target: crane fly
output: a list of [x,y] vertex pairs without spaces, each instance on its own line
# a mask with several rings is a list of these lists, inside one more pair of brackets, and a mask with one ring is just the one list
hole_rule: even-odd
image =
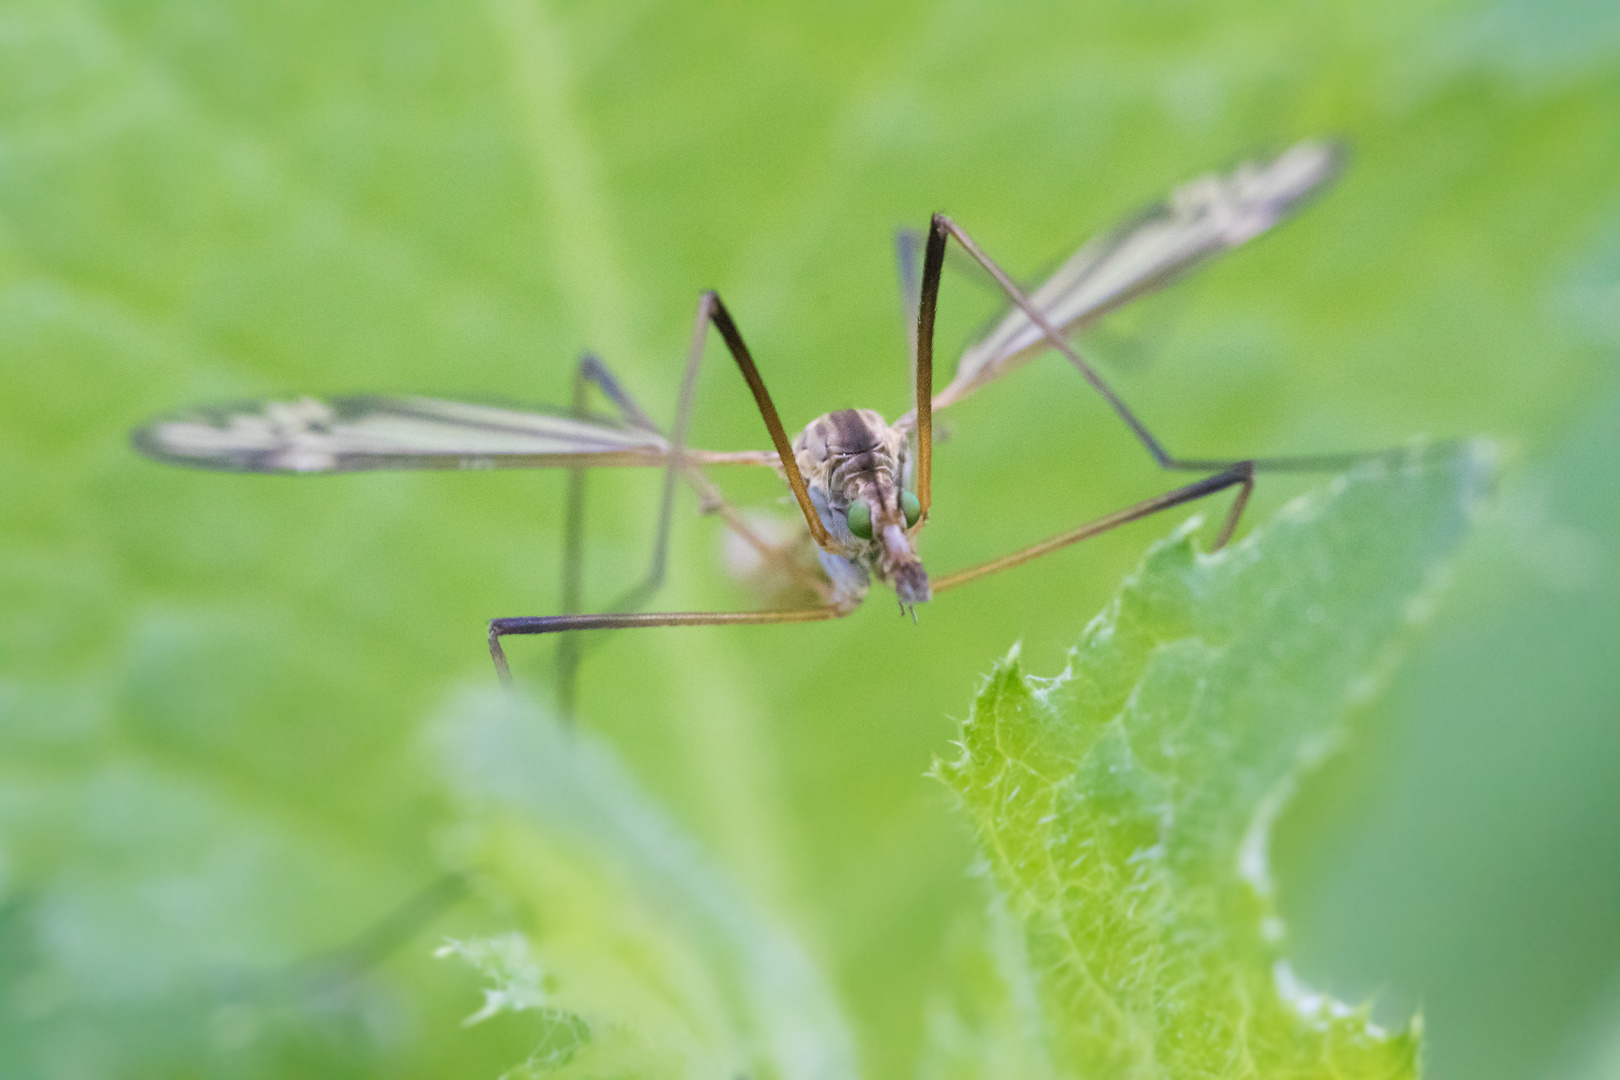
[[[892,422],[868,409],[842,409],[817,417],[790,439],[736,323],[715,291],[699,299],[673,426],[662,431],[598,358],[587,353],[577,367],[571,409],[517,409],[420,397],[373,396],[255,402],[198,409],[154,421],[132,433],[136,449],[160,462],[201,468],[264,473],[327,473],[376,469],[563,468],[569,470],[561,614],[493,619],[488,625],[488,648],[502,684],[512,685],[502,639],[515,635],[559,633],[557,691],[564,715],[570,713],[580,653],[577,631],[623,628],[807,622],[845,617],[861,604],[873,579],[892,588],[905,611],[932,596],[1152,514],[1231,488],[1238,489],[1215,546],[1226,544],[1261,471],[1337,470],[1370,455],[1204,460],[1173,456],[1082,355],[1072,338],[1099,317],[1171,282],[1201,262],[1267,231],[1335,176],[1342,156],[1331,143],[1306,142],[1271,159],[1186,183],[1165,200],[1081,247],[1040,286],[1027,294],[948,215],[933,215],[918,277],[914,239],[901,234],[901,278],[914,319],[915,407]],[[917,536],[929,521],[934,415],[1049,349],[1064,355],[1164,469],[1205,473],[1202,478],[981,565],[931,580],[917,552]],[[675,488],[681,480],[695,489],[705,512],[716,514],[748,546],[816,597],[810,606],[749,611],[651,612],[641,610],[664,578]],[[603,613],[581,611],[585,471],[597,467],[660,467],[663,477],[652,563],[644,580]],[[713,452],[686,445],[696,382],[710,328],[718,332],[751,392],[773,446],[765,451]],[[946,247],[952,240],[997,283],[1012,309],[990,333],[964,351],[948,386],[933,392],[934,324]],[[775,468],[802,513],[806,531],[785,544],[768,537],[727,501],[704,469],[724,464]],[[592,386],[606,399],[614,415],[593,414],[588,406]],[[807,544],[817,560],[799,557]]]

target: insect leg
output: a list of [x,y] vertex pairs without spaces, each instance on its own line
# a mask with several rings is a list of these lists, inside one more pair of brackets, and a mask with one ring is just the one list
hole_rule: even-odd
[[801,509],[812,537],[821,548],[836,552],[837,545],[821,520],[810,499],[807,486],[799,469],[783,425],[756,366],[734,322],[715,291],[709,290],[700,299],[692,347],[693,357],[700,357],[706,340],[707,324],[711,321],[724,340],[750,389],[775,447],[787,481]]
[[1215,548],[1223,547],[1231,537],[1252,490],[1254,482],[1254,462],[1242,461],[1204,479],[1143,501],[1059,535],[991,561],[935,580],[932,585],[933,591],[937,593],[1024,563],[1056,550],[1162,511],[1191,502],[1233,486],[1239,486],[1240,490],[1220,532]]
[[[681,463],[681,475],[699,496],[701,513],[716,515],[766,560],[781,564],[785,570],[801,569],[784,549],[760,535],[724,496],[720,488],[692,461]],[[588,353],[581,363],[581,375],[596,385],[614,404],[628,422],[659,435],[663,434],[640,407],[601,360]],[[662,558],[656,545],[652,565],[660,570],[659,574],[649,574],[649,578],[661,577]],[[803,577],[800,583],[819,592],[820,578]],[[687,399],[688,414],[694,408],[693,399]],[[671,528],[665,517],[664,530]],[[667,555],[667,541],[662,552]]]
[[[639,606],[662,580],[666,563],[675,476],[692,471],[682,458],[690,417],[692,400],[710,323],[718,330],[750,388],[812,537],[822,548],[833,549],[837,546],[814,508],[782,423],[756,366],[736,326],[717,293],[711,290],[700,297],[670,447],[670,455],[660,503],[658,534],[649,577],[624,597],[621,606]],[[491,657],[504,685],[511,686],[510,671],[499,638],[507,635],[655,626],[813,621],[846,615],[852,607],[842,604],[786,612],[666,613],[615,612],[592,615],[569,613],[551,616],[492,620],[488,628]],[[605,376],[598,384],[634,421],[656,430],[598,360],[588,365],[582,360],[580,377]],[[577,655],[560,646],[559,675],[570,681],[559,689],[559,699],[565,708],[571,706]],[[741,527],[741,518],[733,513],[726,521],[763,551],[771,549],[751,530]],[[822,596],[829,595],[819,579],[813,585]]]
[[[662,583],[667,569],[669,540],[672,524],[676,482],[685,464],[682,457],[689,430],[696,380],[702,355],[689,355],[678,398],[675,420],[670,439],[670,454],[661,489],[653,553],[647,576],[613,605],[614,609],[636,609],[652,595]],[[592,364],[591,375],[633,422],[649,430],[656,431],[644,412],[638,408],[598,359]]]
[[513,686],[510,671],[500,640],[503,636],[570,632],[575,631],[678,626],[749,625],[822,621],[842,617],[853,611],[858,604],[852,603],[782,611],[607,613],[494,619],[490,622],[488,639],[491,656],[502,684],[509,689]]
[[[942,246],[947,237],[953,237],[995,280],[1002,290],[1039,330],[1050,346],[1064,355],[1124,422],[1163,469],[1184,471],[1203,471],[1224,469],[1236,463],[1229,461],[1180,458],[1170,453],[1094,368],[1024,294],[1004,271],[973,240],[962,228],[946,215],[937,213],[932,220],[929,239],[931,247],[937,239]],[[1366,453],[1248,459],[1256,471],[1340,471],[1357,463],[1380,457],[1401,454],[1399,450]],[[924,292],[926,298],[928,283],[925,269]]]
[[[625,614],[637,611],[661,587],[667,570],[669,539],[673,526],[674,478],[678,472],[698,494],[704,513],[715,513],[768,561],[780,564],[825,600],[830,594],[826,584],[793,559],[791,553],[760,536],[697,465],[683,462],[672,452],[661,493],[653,551],[646,577],[611,604],[609,610]],[[586,468],[570,468],[566,512],[562,606],[564,616],[582,612]],[[599,357],[586,352],[576,370],[572,408],[577,415],[585,415],[587,388],[593,384],[630,424],[660,435],[660,430]],[[587,646],[577,631],[561,633],[556,656],[557,704],[563,718],[573,717],[579,668]],[[694,404],[695,367],[689,358],[678,406],[672,449],[684,445]]]
[[922,278],[917,309],[917,329],[915,339],[915,406],[917,443],[916,486],[920,510],[917,529],[926,521],[931,502],[932,412],[932,365],[937,304],[947,236],[938,224],[942,215],[936,215],[934,225],[930,230],[925,251]]
[[[588,469],[574,466],[568,472],[565,513],[561,608],[564,614],[578,614],[582,608],[585,503]],[[572,718],[581,644],[576,634],[564,634],[559,639],[555,658],[557,707],[563,718]],[[594,354],[586,353],[581,358],[575,373],[571,408],[577,417],[586,413],[586,392],[594,369],[600,366]],[[613,398],[611,391],[603,391]]]
[[[588,470],[582,466],[569,469],[565,522],[562,602],[563,614],[579,614],[582,609],[585,498]],[[662,434],[597,355],[587,352],[580,359],[574,380],[572,408],[576,416],[586,416],[588,386],[595,385],[629,423],[656,434]],[[678,453],[672,453],[665,475],[651,564],[644,580],[613,606],[618,609],[639,607],[661,584],[666,566],[668,535],[672,523],[673,479],[679,460]],[[578,668],[582,658],[582,643],[576,634],[565,634],[559,639],[556,659],[557,697],[560,714],[567,719],[573,715]],[[684,384],[677,417],[677,431],[684,437],[684,416],[691,406],[690,377]]]

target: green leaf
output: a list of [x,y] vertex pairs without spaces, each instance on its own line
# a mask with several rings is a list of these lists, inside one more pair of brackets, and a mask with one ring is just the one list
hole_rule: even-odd
[[[262,395],[399,392],[565,404],[579,351],[593,348],[661,423],[672,415],[697,294],[712,286],[726,297],[790,426],[843,405],[903,411],[910,402],[891,236],[949,210],[1021,281],[1181,180],[1307,136],[1340,135],[1354,148],[1346,178],[1293,224],[1095,328],[1087,345],[1121,393],[1178,452],[1230,457],[1388,446],[1412,433],[1499,433],[1539,460],[1613,380],[1617,313],[1620,21],[1591,0],[1385,0],[1367,5],[1049,5],[1022,18],[1004,3],[821,5],[588,4],[530,0],[467,4],[14,0],[0,19],[0,1076],[494,1076],[522,1054],[496,1035],[529,1013],[458,1027],[477,1002],[470,969],[429,958],[434,943],[512,928],[466,903],[328,996],[245,1003],[240,992],[358,939],[446,869],[427,840],[449,827],[437,772],[406,753],[454,687],[491,683],[482,620],[559,611],[563,478],[523,473],[279,478],[202,475],[159,467],[129,451],[127,431],[156,412]],[[960,825],[920,774],[987,661],[1015,638],[1048,671],[1164,527],[1150,521],[945,597],[904,627],[881,602],[835,625],[612,634],[585,664],[580,717],[771,917],[812,941],[870,1076],[913,1074],[942,934],[978,897]],[[1383,873],[1332,848],[1331,881],[1310,969],[1426,1002],[1437,1071],[1472,1079],[1523,1074],[1619,953],[1612,803],[1619,601],[1611,573],[1588,593],[1497,600],[1488,638],[1459,620],[1399,728],[1433,733],[1357,775],[1397,768],[1428,801],[1381,801]],[[949,573],[1151,494],[1163,477],[1070,367],[1050,356],[954,410],[936,460],[928,568]],[[606,606],[647,566],[659,482],[619,471],[590,485],[588,607]],[[719,569],[719,523],[683,494],[659,608],[730,611],[756,602]],[[1620,566],[1608,515],[1620,452],[1606,436],[1566,466],[1546,539],[1570,506],[1601,567]],[[736,372],[716,353],[699,383],[695,443],[760,448],[765,431]],[[952,268],[942,294],[938,363],[951,362],[1000,301]],[[741,506],[772,512],[781,485],[765,473],[717,477]],[[548,690],[551,651],[532,639],[511,650],[521,684]],[[1507,547],[1474,575],[1484,593],[1526,578]],[[1260,521],[1297,488],[1268,476],[1255,496]],[[1481,760],[1540,764],[1539,783]]]
[[464,1027],[480,1023],[503,1013],[537,1012],[541,1023],[539,1038],[519,1071],[539,1074],[553,1072],[570,1063],[591,1040],[591,1028],[581,1017],[552,1005],[544,983],[545,973],[526,936],[513,932],[464,941],[450,940],[434,954],[442,958],[456,955],[471,964],[493,983],[484,990],[484,1006],[464,1020]]
[[522,930],[451,944],[440,952],[469,960],[492,981],[473,1023],[505,1012],[537,1015],[536,1048],[513,1075],[695,1077],[753,1076],[834,1080],[856,1075],[853,1041],[831,989],[798,941],[753,906],[722,870],[637,786],[608,748],[508,694],[491,692],[463,696],[437,731],[436,749],[463,817],[451,838],[462,859],[482,868],[486,897],[515,918]]
[[1427,615],[1490,471],[1482,446],[1362,467],[1318,494],[1299,499],[1243,542],[1210,555],[1195,550],[1192,524],[1155,546],[1109,607],[1088,627],[1064,674],[1049,680],[1022,674],[1016,651],[992,673],[963,728],[960,757],[936,768],[972,818],[997,896],[988,951],[1005,992],[976,1040],[965,1022],[939,1071],[991,1075],[1013,1041],[1026,1064],[1021,1075],[1144,1077],[1415,1076],[1419,1043],[1416,1025],[1397,1035],[1377,1029],[1365,1008],[1350,1008],[1306,988],[1288,968],[1266,863],[1270,825],[1301,777],[1344,738],[1347,717],[1376,693],[1413,625]]

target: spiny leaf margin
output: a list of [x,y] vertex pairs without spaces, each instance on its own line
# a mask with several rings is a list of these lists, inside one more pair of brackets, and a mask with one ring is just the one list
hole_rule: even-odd
[[[1207,555],[1195,549],[1196,519],[1153,547],[1108,608],[1088,626],[1061,677],[1045,680],[1022,673],[1017,648],[991,673],[963,727],[958,758],[934,765],[972,820],[997,901],[1012,916],[1016,962],[992,964],[1001,977],[1029,981],[1001,995],[977,1043],[958,1037],[957,1061],[936,1063],[942,1075],[976,1075],[973,1062],[997,1061],[996,1040],[1039,1038],[1043,1052],[1024,1055],[1053,1076],[1400,1078],[1419,1074],[1420,1024],[1391,1035],[1371,1022],[1366,1006],[1353,1008],[1305,989],[1282,958],[1283,929],[1273,901],[1265,851],[1271,823],[1301,777],[1342,740],[1349,715],[1377,692],[1415,626],[1427,616],[1492,473],[1490,446],[1477,443],[1369,463],[1288,505],[1273,522],[1230,548]],[[988,941],[990,952],[1009,950],[1007,933]]]

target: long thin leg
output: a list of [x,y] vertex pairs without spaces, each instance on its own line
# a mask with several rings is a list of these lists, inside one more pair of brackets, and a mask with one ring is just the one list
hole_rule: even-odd
[[[717,485],[713,483],[697,464],[688,459],[682,463],[681,474],[699,497],[701,513],[719,515],[723,522],[754,548],[767,561],[779,563],[785,570],[802,569],[786,557],[782,549],[759,534],[725,497]],[[597,386],[613,403],[627,421],[659,436],[663,433],[599,358],[587,353],[581,365],[582,376]],[[661,569],[667,558],[667,539],[663,545],[655,545],[653,566]],[[820,584],[819,579],[807,575],[800,578],[800,583],[813,590]],[[696,398],[689,396],[684,399],[689,419]],[[663,519],[662,527],[666,532],[671,528],[672,515]]]
[[983,564],[935,580],[931,585],[936,594],[988,575],[1017,566],[1051,552],[1167,509],[1188,503],[1236,485],[1240,489],[1216,542],[1215,549],[1223,547],[1230,539],[1252,491],[1254,482],[1254,462],[1245,460],[1204,479],[1144,501],[1049,539]]
[[[948,215],[936,214],[932,220],[929,239],[930,252],[936,242],[943,247],[947,236],[952,237],[993,277],[1002,290],[1041,332],[1049,344],[1065,356],[1126,424],[1161,467],[1169,470],[1200,471],[1223,469],[1235,463],[1228,461],[1178,458],[1170,453],[1099,374],[1029,300],[1005,272]],[[1338,471],[1381,454],[1316,455],[1250,459],[1257,471]],[[925,267],[922,292],[922,305],[927,308],[936,300],[939,282],[936,274],[931,282]],[[932,320],[925,327],[919,322],[919,355],[932,349]],[[926,505],[926,500],[919,491],[919,499]]]
[[931,502],[932,415],[932,358],[938,295],[945,251],[946,235],[937,225],[940,217],[936,214],[935,225],[930,231],[925,252],[921,289],[919,295],[915,356],[916,382],[915,398],[917,445],[916,483],[920,512],[916,528],[920,528],[926,520]]
[[[669,539],[673,525],[674,477],[678,470],[697,491],[705,513],[715,513],[768,561],[781,564],[812,590],[827,596],[825,585],[782,550],[758,534],[696,465],[681,461],[673,451],[661,494],[653,551],[646,577],[611,604],[610,611],[635,612],[663,583],[667,568]],[[582,613],[585,499],[588,469],[570,469],[566,511],[562,601],[562,615]],[[587,413],[587,387],[595,385],[629,423],[656,434],[663,434],[597,355],[586,352],[576,370],[572,408],[577,416]],[[556,662],[558,712],[566,719],[573,717],[579,670],[586,647],[578,632],[567,632],[559,637]],[[684,445],[694,405],[695,365],[689,357],[678,405],[672,451]]]
[[[658,532],[649,576],[614,607],[637,607],[661,583],[666,565],[675,478],[687,469],[683,455],[693,396],[710,323],[718,330],[751,390],[813,539],[824,549],[838,550],[838,546],[816,512],[783,425],[755,364],[735,324],[716,292],[709,290],[700,298],[670,446],[670,455],[660,503]],[[651,626],[814,621],[847,614],[851,607],[844,605],[780,612],[686,613],[613,612],[591,615],[570,612],[555,616],[496,619],[489,624],[490,653],[503,684],[511,687],[510,671],[499,638],[508,634],[528,634]],[[582,361],[581,376],[591,377],[634,421],[653,430],[648,419],[597,360],[589,369]],[[559,696],[565,706],[571,706],[573,675],[578,663],[577,653],[569,653],[568,669],[559,658],[559,675],[571,681]],[[748,537],[752,530],[738,530]]]
[[[650,567],[644,579],[613,606],[633,610],[660,587],[667,564],[668,537],[673,517],[674,479],[681,465],[680,455],[691,405],[691,371],[683,381],[670,462],[665,471]],[[587,470],[580,466],[569,470],[565,524],[562,603],[563,614],[579,614],[583,608],[582,593],[584,546],[584,522]],[[572,408],[576,416],[587,412],[587,389],[594,384],[632,425],[657,432],[651,421],[595,354],[586,353],[579,362],[574,382]],[[557,701],[560,714],[566,719],[573,716],[578,669],[582,658],[582,643],[576,634],[564,634],[558,642],[556,662]]]
[[499,639],[505,636],[569,632],[574,631],[679,626],[752,625],[822,621],[842,617],[854,610],[856,603],[782,611],[609,613],[495,619],[490,622],[488,639],[491,656],[502,684],[509,689],[513,686],[508,663]]
[[[566,496],[561,607],[564,614],[578,614],[582,608],[585,504],[588,470],[582,466],[569,469]],[[560,714],[566,719],[573,715],[575,686],[580,658],[580,643],[576,634],[565,634],[559,639],[556,656],[557,703]],[[576,417],[585,415],[587,388],[597,364],[594,355],[587,353],[581,359],[574,378],[572,409]]]
[[734,322],[715,291],[710,290],[701,297],[698,313],[698,328],[694,336],[693,353],[700,356],[705,338],[705,321],[711,321],[723,338],[749,387],[772,439],[787,480],[801,509],[813,539],[823,549],[835,551],[840,549],[821,520],[810,499],[808,489],[795,459],[790,442],[757,368]]
[[[670,457],[664,472],[652,558],[647,576],[612,606],[617,609],[640,607],[662,583],[667,569],[669,539],[672,525],[676,482],[684,466],[683,455],[689,428],[697,376],[701,361],[701,342],[697,342],[689,354],[679,393],[675,420],[670,437]],[[620,389],[614,400],[629,406],[632,415],[645,427],[652,428],[645,416]],[[598,361],[595,367],[606,383],[613,380]]]

